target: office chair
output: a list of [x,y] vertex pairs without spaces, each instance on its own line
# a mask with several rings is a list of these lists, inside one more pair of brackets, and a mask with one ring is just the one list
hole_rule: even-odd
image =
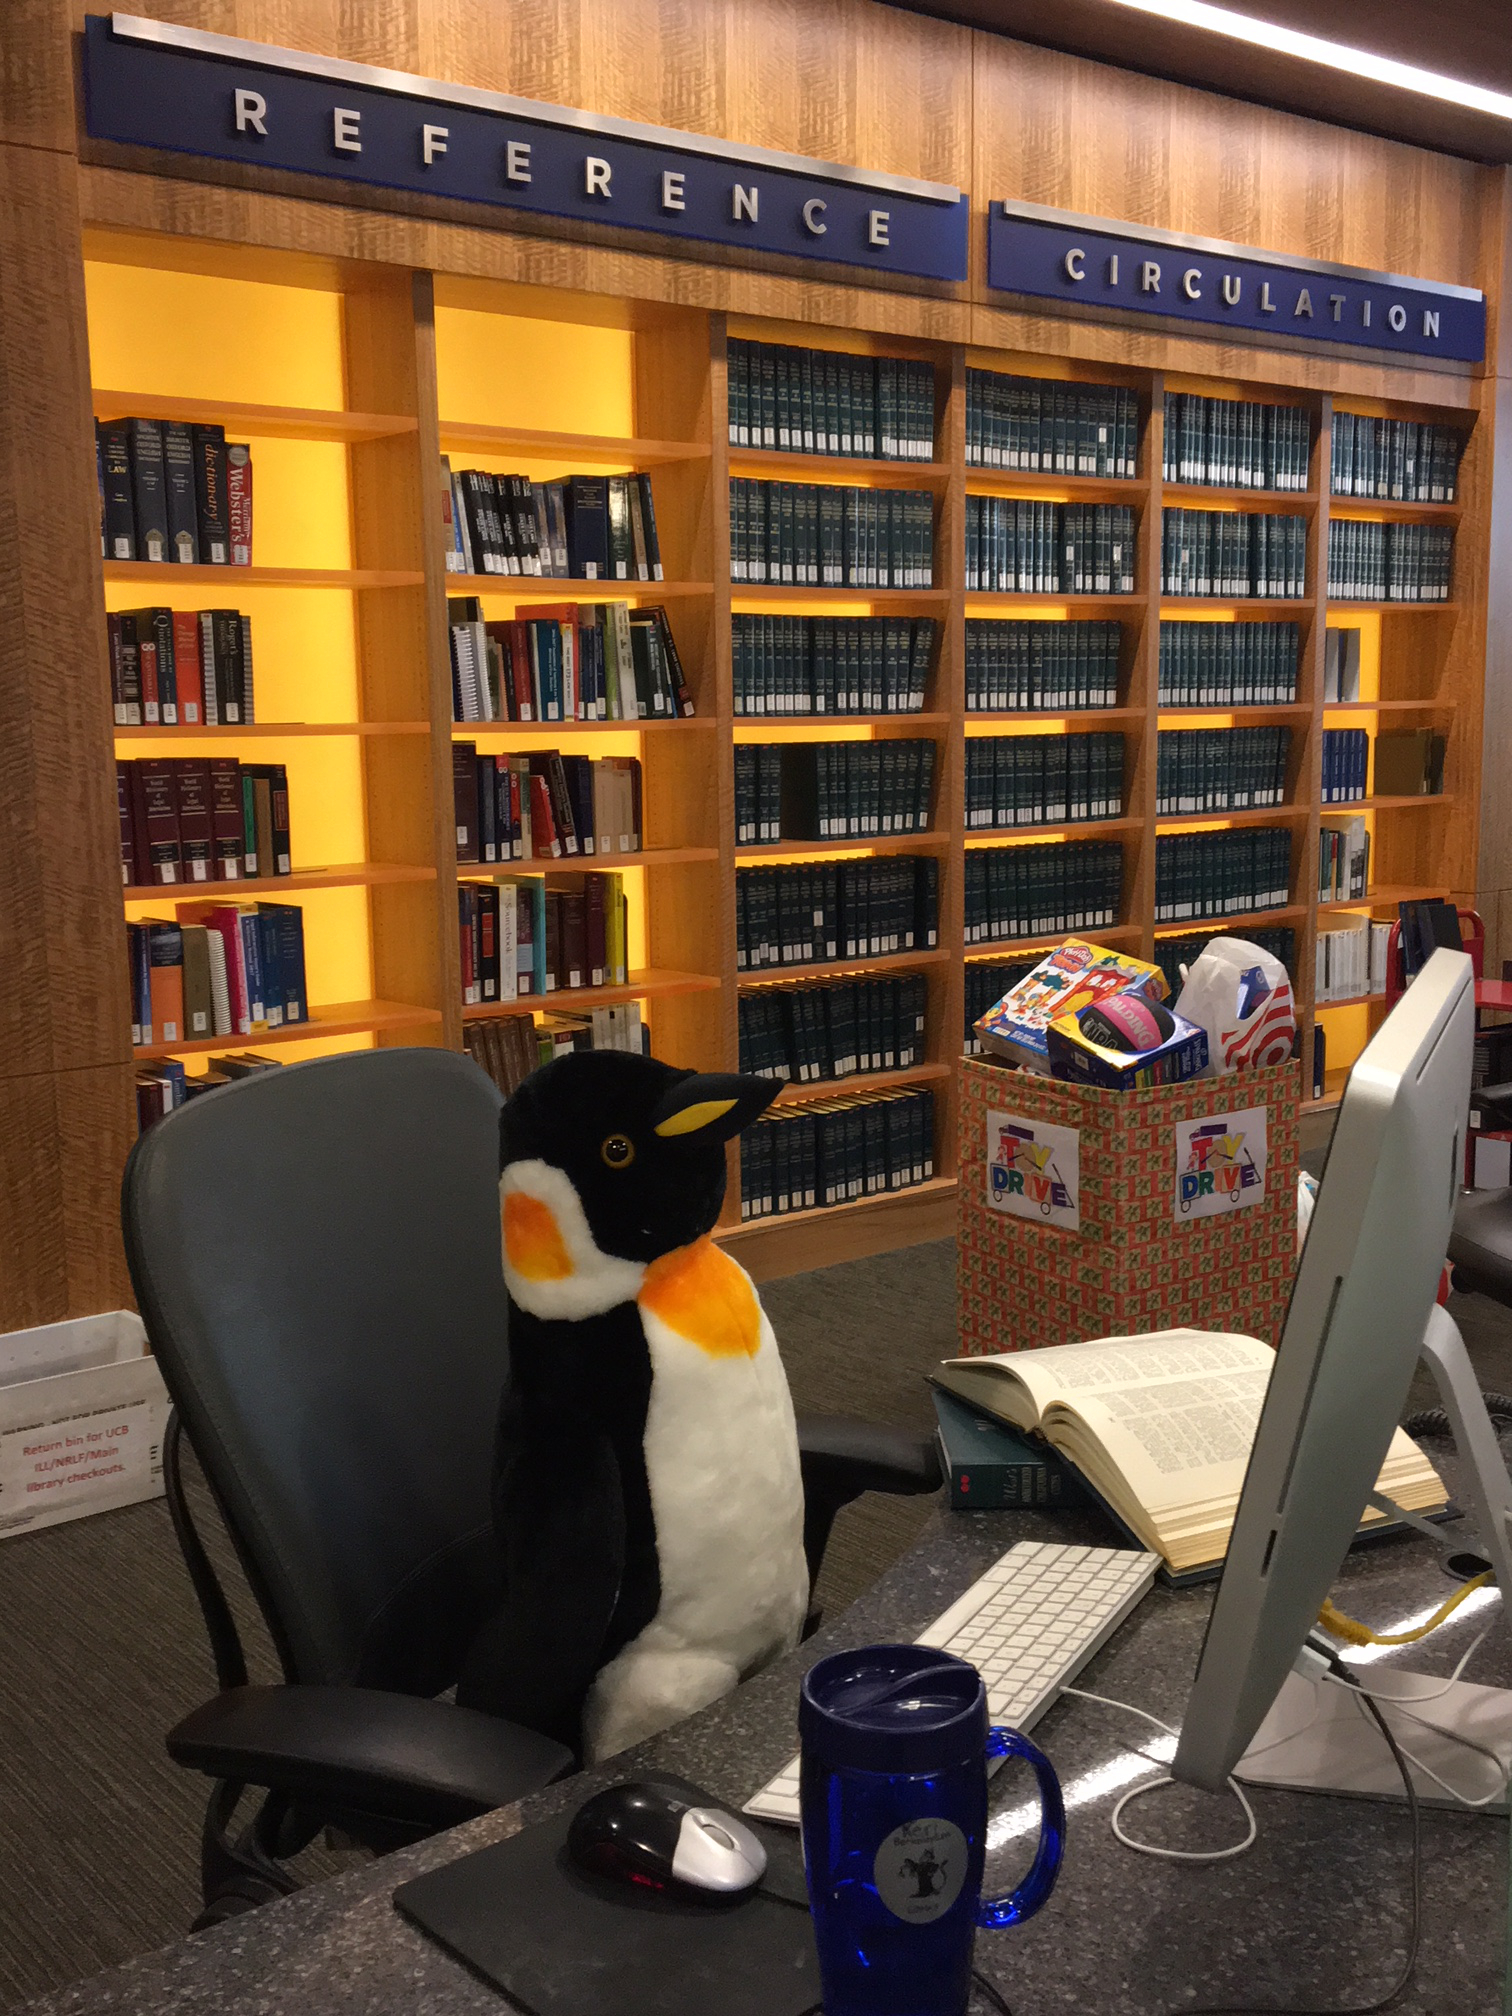
[[[163,1453],[168,1506],[208,1632],[220,1691],[167,1735],[170,1756],[214,1780],[201,1836],[202,1928],[298,1887],[284,1862],[328,1827],[380,1853],[522,1797],[574,1768],[571,1753],[536,1733],[436,1698],[455,1683],[471,1639],[500,1596],[489,1503],[494,1430],[508,1347],[497,1204],[499,1092],[470,1060],[440,1049],[386,1049],[272,1069],[197,1098],[139,1138],[123,1175],[123,1230],[134,1291],[174,1406]],[[915,1435],[827,1416],[798,1423],[806,1496],[805,1547],[815,1580],[837,1510],[867,1490],[920,1493],[940,1483],[932,1445]],[[186,1502],[180,1456],[187,1433],[278,1652],[284,1684],[252,1687],[232,1612]],[[264,1794],[250,1825],[236,1832],[236,1811],[247,1790]]]

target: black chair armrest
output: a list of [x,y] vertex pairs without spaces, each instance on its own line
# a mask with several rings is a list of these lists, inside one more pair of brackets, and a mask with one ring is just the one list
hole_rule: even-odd
[[1472,1108],[1485,1107],[1504,1117],[1512,1113],[1512,1083],[1502,1083],[1484,1086],[1471,1091],[1470,1102]]
[[883,1426],[841,1416],[799,1415],[796,1421],[805,1498],[804,1543],[811,1586],[817,1581],[831,1529],[838,1511],[865,1492],[876,1491],[892,1495],[916,1495],[935,1491],[943,1480],[934,1438],[917,1432]]
[[935,1437],[923,1433],[875,1424],[844,1416],[799,1415],[797,1421],[800,1455],[806,1484],[810,1474],[850,1485],[850,1498],[870,1490],[905,1496],[937,1490],[942,1480]]
[[177,1762],[211,1776],[283,1793],[293,1802],[321,1810],[339,1810],[439,1830],[517,1800],[570,1771],[575,1759],[563,1746],[513,1723],[449,1703],[361,1687],[286,1685],[241,1687],[224,1691],[179,1723],[166,1738],[168,1753]]

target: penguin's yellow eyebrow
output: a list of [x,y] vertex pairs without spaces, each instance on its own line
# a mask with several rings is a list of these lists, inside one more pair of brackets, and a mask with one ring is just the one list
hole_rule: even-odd
[[737,1102],[733,1098],[700,1102],[689,1105],[656,1126],[654,1132],[660,1137],[678,1136],[695,1131],[714,1122],[730,1112]]

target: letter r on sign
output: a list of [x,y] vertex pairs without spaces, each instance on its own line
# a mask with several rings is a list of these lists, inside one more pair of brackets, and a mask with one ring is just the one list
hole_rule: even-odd
[[237,89],[234,94],[235,116],[235,130],[240,133],[251,129],[263,137],[267,136],[266,120],[267,108],[265,99],[260,93],[246,89]]
[[607,199],[611,194],[610,185],[611,167],[609,162],[599,157],[587,156],[585,160],[585,195],[601,195]]

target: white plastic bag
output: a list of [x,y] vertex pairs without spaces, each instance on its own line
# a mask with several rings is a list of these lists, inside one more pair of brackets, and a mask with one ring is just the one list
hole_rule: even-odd
[[1209,1041],[1208,1077],[1219,1077],[1239,1070],[1281,1063],[1290,1056],[1296,1028],[1295,1002],[1284,964],[1255,944],[1236,937],[1219,936],[1210,940],[1196,960],[1182,969],[1184,985],[1174,1007],[1179,1016],[1206,1029]]
[[1318,1180],[1304,1170],[1299,1170],[1297,1192],[1297,1247],[1299,1259],[1303,1250],[1312,1219],[1318,1188]]

